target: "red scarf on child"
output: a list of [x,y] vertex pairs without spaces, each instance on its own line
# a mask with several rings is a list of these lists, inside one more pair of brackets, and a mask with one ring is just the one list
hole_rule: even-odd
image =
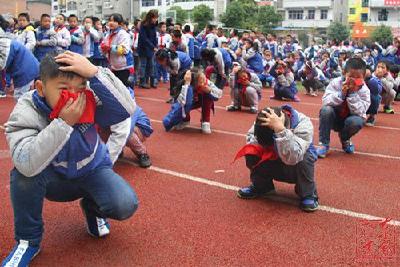
[[[341,105],[339,111],[339,117],[343,119],[347,118],[348,117],[350,113],[350,108],[349,110],[348,104],[346,100],[346,98]],[[364,81],[362,78],[354,79],[351,78],[348,82],[354,83],[354,87],[360,89],[364,83]],[[345,83],[342,84],[345,85]]]
[[271,160],[276,160],[278,159],[278,155],[275,151],[273,146],[269,146],[265,148],[260,145],[252,144],[247,144],[238,151],[233,162],[242,157],[248,155],[253,155],[259,157],[260,159],[257,163],[257,164],[253,166],[253,168],[257,167],[257,166],[266,161]]
[[[86,97],[86,104],[85,109],[79,121],[78,122],[79,124],[88,123],[94,123],[95,112],[96,108],[96,103],[93,92],[91,91],[86,89],[81,93],[85,93]],[[53,109],[49,116],[51,120],[52,119],[58,118],[59,114],[68,101],[71,97],[74,101],[78,98],[79,94],[79,93],[73,93],[67,90],[62,90],[60,94],[60,97],[57,103]]]

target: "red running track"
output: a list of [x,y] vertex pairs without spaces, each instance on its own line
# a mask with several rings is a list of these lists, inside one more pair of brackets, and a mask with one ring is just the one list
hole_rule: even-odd
[[[134,217],[124,222],[112,221],[111,235],[101,240],[90,238],[85,231],[83,219],[77,202],[67,203],[45,202],[44,217],[46,230],[41,253],[31,266],[243,266],[265,266],[269,264],[291,266],[360,266],[356,253],[357,241],[356,228],[362,220],[354,217],[354,213],[393,219],[400,222],[400,182],[399,178],[400,164],[399,136],[400,122],[397,115],[379,114],[377,125],[394,129],[377,128],[365,129],[354,139],[357,150],[368,154],[347,155],[334,150],[327,159],[317,161],[316,176],[321,203],[325,207],[338,209],[332,213],[322,210],[312,214],[303,213],[295,205],[296,198],[291,185],[276,183],[278,194],[291,204],[273,200],[260,200],[248,201],[237,199],[233,188],[248,185],[248,173],[242,161],[231,164],[234,154],[244,143],[243,134],[249,129],[255,115],[244,113],[229,113],[218,108],[212,120],[212,128],[220,131],[207,136],[192,128],[179,132],[166,133],[159,122],[152,122],[156,132],[148,141],[147,145],[155,167],[149,170],[142,170],[125,161],[117,163],[116,170],[131,183],[138,193],[141,205]],[[0,257],[4,258],[14,244],[12,211],[9,196],[9,171],[12,166],[3,134],[0,138],[0,192],[3,202],[0,225],[3,234],[0,238]],[[168,98],[166,89],[140,90],[136,92],[138,102],[153,120],[160,121],[170,107],[162,102]],[[318,117],[320,98],[302,97],[302,103],[292,104],[300,111],[314,118]],[[5,122],[13,105],[12,98],[0,99],[0,122]],[[397,241],[397,258],[385,261],[385,266],[400,266],[399,246]],[[192,126],[199,127],[199,112],[193,111]],[[283,102],[268,100],[264,97],[262,104],[279,105]],[[222,107],[229,104],[229,95],[216,104]],[[380,266],[380,262],[366,260],[365,265]],[[340,147],[337,137],[332,135],[333,146]],[[134,161],[132,154],[125,150],[127,160]],[[317,133],[318,121],[314,121],[315,133]],[[400,224],[389,228],[400,230]],[[207,179],[217,184],[208,185]],[[267,96],[272,91],[265,91]],[[195,178],[199,181],[187,180]]]

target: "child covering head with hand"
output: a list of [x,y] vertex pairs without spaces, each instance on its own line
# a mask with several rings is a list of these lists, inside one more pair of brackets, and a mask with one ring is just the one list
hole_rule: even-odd
[[317,158],[314,147],[312,143],[313,135],[313,126],[309,117],[287,105],[280,107],[270,107],[266,108],[259,113],[254,124],[250,129],[247,135],[246,144],[236,155],[235,160],[245,155],[246,161],[246,165],[250,171],[250,177],[252,184],[239,190],[237,193],[238,197],[244,199],[252,199],[270,195],[275,193],[275,188],[272,180],[282,181],[295,184],[295,192],[301,198],[300,205],[301,209],[308,212],[317,210],[318,206],[318,198],[314,176],[314,165]]
[[17,244],[2,264],[18,262],[25,267],[39,253],[43,232],[42,210],[45,198],[50,200],[63,202],[81,199],[80,203],[86,222],[88,233],[95,237],[102,237],[110,233],[108,219],[124,220],[132,216],[137,208],[138,202],[135,192],[127,182],[112,170],[112,163],[106,146],[97,134],[95,123],[105,127],[118,123],[128,118],[134,113],[136,105],[127,88],[108,69],[95,67],[84,56],[68,51],[64,53],[51,53],[44,57],[40,66],[40,80],[36,80],[36,90],[26,93],[15,106],[6,125],[6,138],[11,151],[14,168],[11,172],[11,185],[10,189],[15,221],[15,237]]

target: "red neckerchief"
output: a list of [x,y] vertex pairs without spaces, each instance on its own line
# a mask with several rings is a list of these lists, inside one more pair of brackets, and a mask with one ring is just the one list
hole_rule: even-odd
[[58,26],[55,28],[55,32],[58,32],[64,28],[65,28],[65,25],[60,25],[62,26]]
[[[115,31],[111,33],[108,38],[108,46],[111,50],[111,44],[113,39],[118,32]],[[111,54],[109,51],[108,56],[108,61],[111,62],[110,59]]]
[[262,163],[269,160],[276,160],[278,159],[278,155],[275,151],[273,146],[263,147],[261,145],[255,144],[248,144],[244,146],[237,152],[237,153],[234,159],[233,163],[238,159],[244,156],[248,155],[252,155],[256,156],[260,158],[256,165],[252,166],[253,170],[255,168]]
[[[86,104],[85,109],[81,117],[78,122],[79,124],[88,123],[94,123],[95,113],[96,107],[96,103],[93,92],[92,94],[92,91],[85,89],[82,93],[86,93]],[[62,90],[60,94],[60,97],[57,103],[53,109],[49,116],[50,119],[53,119],[58,118],[59,114],[68,101],[71,97],[74,101],[78,98],[79,94],[77,93],[73,93],[67,90]]]
[[[343,119],[347,118],[349,115],[350,114],[350,110],[347,102],[346,100],[346,98],[340,106],[339,109],[339,117]],[[355,83],[355,87],[356,86],[360,88],[363,86],[364,82],[365,81],[361,78],[357,79],[353,79]],[[347,96],[346,97],[347,99]]]
[[[199,100],[199,96],[200,94],[203,95],[204,93],[201,89],[201,91],[198,90],[202,88],[199,87],[195,89],[193,93],[194,93],[194,102],[197,102]],[[209,81],[206,76],[205,86],[208,86]]]
[[79,27],[74,27],[76,28],[70,28],[69,31],[71,35],[73,35],[75,31],[79,29]]
[[163,45],[163,38],[165,34],[160,34],[160,43],[159,48],[161,49],[165,47],[165,45]]
[[251,77],[251,76],[248,72],[247,74],[247,78],[245,79],[238,79],[237,83],[238,83],[239,86],[241,86],[241,96],[243,101],[244,101],[246,97],[246,93],[247,87],[248,85],[244,82],[250,81]]

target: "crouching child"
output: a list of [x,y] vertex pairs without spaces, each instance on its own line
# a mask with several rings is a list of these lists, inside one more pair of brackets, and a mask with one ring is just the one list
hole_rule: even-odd
[[242,156],[246,157],[246,165],[250,170],[251,185],[241,189],[237,192],[238,198],[248,199],[264,197],[275,193],[273,180],[281,181],[295,184],[295,192],[300,198],[300,209],[310,212],[318,209],[318,198],[314,176],[314,167],[317,157],[315,149],[312,142],[313,138],[313,127],[310,118],[295,110],[289,104],[281,107],[267,108],[259,113],[254,124],[247,134],[247,145],[240,150],[236,156],[236,159]]
[[343,78],[341,77],[333,79],[328,86],[322,99],[323,106],[320,111],[319,118],[319,138],[320,146],[317,151],[319,158],[325,158],[329,150],[330,138],[331,129],[338,132],[343,151],[351,155],[355,152],[355,147],[351,141],[351,137],[358,133],[364,125],[366,118],[366,113],[371,104],[370,91],[364,81],[364,77],[366,73],[366,64],[361,58],[352,58],[347,61],[345,68],[345,73]]
[[[110,226],[107,219],[124,220],[132,216],[138,207],[137,197],[131,186],[120,176],[112,170],[112,163],[106,145],[102,143],[94,125],[113,125],[130,117],[135,111],[135,103],[124,84],[108,69],[96,67],[81,55],[68,51],[64,53],[50,53],[43,58],[40,65],[40,80],[36,80],[36,89],[27,93],[20,98],[11,114],[6,126],[6,138],[11,151],[14,168],[11,172],[10,185],[11,198],[14,215],[14,224],[16,245],[7,258],[3,261],[2,266],[26,266],[39,253],[43,232],[42,208],[45,198],[52,201],[67,202],[80,199],[80,205],[85,218],[88,233],[94,237],[102,237],[110,233]],[[88,80],[91,88],[86,88]]]

